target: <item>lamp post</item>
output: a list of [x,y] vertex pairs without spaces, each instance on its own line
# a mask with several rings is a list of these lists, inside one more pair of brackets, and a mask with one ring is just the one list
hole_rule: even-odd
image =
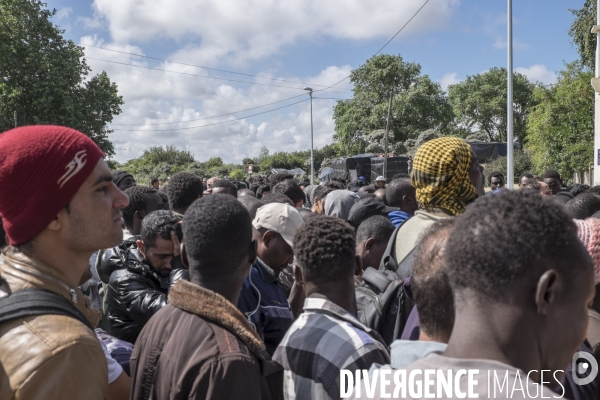
[[512,25],[512,0],[508,0],[508,13],[507,17],[508,21],[507,44],[508,53],[507,68],[507,179],[508,189],[513,189],[514,183],[514,167],[513,150],[514,146],[513,131],[513,48]]
[[303,90],[309,91],[310,98],[311,120],[311,152],[310,163],[311,163],[310,167],[311,175],[310,180],[312,186],[314,183],[314,165],[313,144],[313,122],[312,107],[312,103],[313,95],[312,97],[313,89],[309,87],[304,87]]

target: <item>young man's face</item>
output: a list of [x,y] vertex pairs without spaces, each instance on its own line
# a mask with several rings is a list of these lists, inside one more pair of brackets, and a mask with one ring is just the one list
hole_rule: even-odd
[[568,260],[574,265],[587,266],[587,271],[582,271],[580,267],[562,283],[561,289],[556,295],[553,306],[548,310],[547,321],[541,329],[547,331],[542,333],[546,340],[540,344],[541,348],[542,365],[543,369],[560,370],[566,370],[574,354],[587,336],[588,318],[588,308],[593,301],[595,294],[595,288],[592,261],[585,248],[581,244],[578,256]]
[[85,252],[108,248],[118,245],[122,239],[122,230],[123,220],[121,210],[129,204],[129,198],[112,181],[111,171],[103,160],[99,160],[95,168],[82,185],[69,204],[66,216],[66,243],[72,250]]
[[493,191],[499,188],[503,188],[505,186],[504,181],[505,180],[501,177],[492,177],[490,181],[490,187],[492,191]]
[[545,180],[544,178],[544,183],[548,186],[551,192],[551,194],[555,195],[560,192],[561,188],[561,185],[558,179],[552,178],[546,178]]
[[170,274],[173,268],[171,262],[174,257],[174,246],[173,241],[161,238],[157,238],[155,246],[147,247],[139,248],[145,260],[157,273],[160,277],[169,277]]
[[520,187],[523,188],[526,186],[529,179],[528,177],[524,176],[522,177],[521,178],[519,184]]
[[378,188],[383,188],[385,186],[385,182],[383,181],[377,181],[376,184]]
[[128,177],[121,181],[118,186],[120,190],[124,191],[127,189],[136,185],[136,181],[131,177]]
[[478,194],[480,197],[485,195],[484,184],[484,180],[482,172],[482,168],[481,168],[477,158],[473,150],[472,149],[471,163],[468,171],[470,179],[473,185],[476,189]]

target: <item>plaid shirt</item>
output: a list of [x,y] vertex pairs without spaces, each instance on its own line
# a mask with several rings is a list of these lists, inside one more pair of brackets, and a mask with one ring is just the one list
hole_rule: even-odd
[[382,340],[376,332],[365,326],[344,309],[322,297],[312,297],[305,299],[304,313],[293,323],[272,358],[284,367],[284,394],[286,399],[338,399],[340,395],[340,369],[354,370],[361,369],[369,369],[373,363],[385,364],[389,363],[389,354]]

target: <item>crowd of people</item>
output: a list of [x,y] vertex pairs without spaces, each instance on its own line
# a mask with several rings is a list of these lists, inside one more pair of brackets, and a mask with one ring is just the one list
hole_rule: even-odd
[[[150,186],[138,185],[130,172],[109,170],[101,150],[89,137],[65,126],[28,126],[0,134],[0,214],[2,222],[0,268],[0,399],[298,399],[385,398],[393,396],[385,381],[370,378],[400,371],[473,371],[454,379],[455,391],[441,398],[460,398],[461,391],[484,398],[539,398],[600,399],[600,376],[576,363],[573,355],[582,354],[588,365],[600,355],[600,188],[577,184],[566,187],[557,171],[548,171],[541,177],[524,173],[516,190],[508,190],[502,172],[485,173],[470,145],[460,138],[444,137],[423,143],[410,161],[409,173],[367,184],[363,177],[353,181],[336,180],[314,185],[284,173],[239,182],[181,172],[163,182],[153,178]],[[503,377],[505,384],[492,394],[489,383],[490,373]],[[411,389],[399,393],[404,398],[431,397]],[[429,377],[440,394],[439,374]]]

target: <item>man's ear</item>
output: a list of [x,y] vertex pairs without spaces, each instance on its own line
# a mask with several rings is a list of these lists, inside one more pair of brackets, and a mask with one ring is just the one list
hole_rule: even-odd
[[264,246],[268,248],[271,241],[273,240],[275,232],[271,231],[272,230],[267,230],[262,236],[262,241]]
[[180,247],[181,259],[182,263],[186,266],[185,267],[189,268],[189,263],[187,253],[187,251],[185,247],[185,243],[181,243]]
[[53,231],[57,231],[61,229],[63,224],[62,221],[66,218],[68,213],[67,214],[66,208],[62,208],[59,212],[49,224],[48,224],[46,229]]
[[[362,258],[358,255],[356,255],[355,258],[355,270],[354,275],[357,276],[361,276],[363,272],[363,267]],[[373,239],[368,239],[371,240]]]
[[296,264],[294,264],[293,267],[293,273],[296,284],[303,285],[304,283],[302,272],[300,267]]
[[249,256],[249,260],[250,264],[254,264],[256,260],[257,256],[257,246],[258,244],[256,240],[252,240],[250,244]]
[[142,215],[141,211],[136,211],[134,214],[134,218],[139,220],[140,222],[144,219],[145,215]]
[[561,288],[563,282],[555,270],[551,269],[543,273],[537,283],[535,298],[536,305],[538,314],[545,316],[548,315],[550,309],[554,304],[556,300],[558,292]]
[[369,238],[364,244],[364,246],[365,250],[370,251],[372,247],[373,247],[375,243],[375,239],[373,238]]
[[136,242],[138,249],[143,257],[145,258],[145,247],[143,241],[138,239]]

